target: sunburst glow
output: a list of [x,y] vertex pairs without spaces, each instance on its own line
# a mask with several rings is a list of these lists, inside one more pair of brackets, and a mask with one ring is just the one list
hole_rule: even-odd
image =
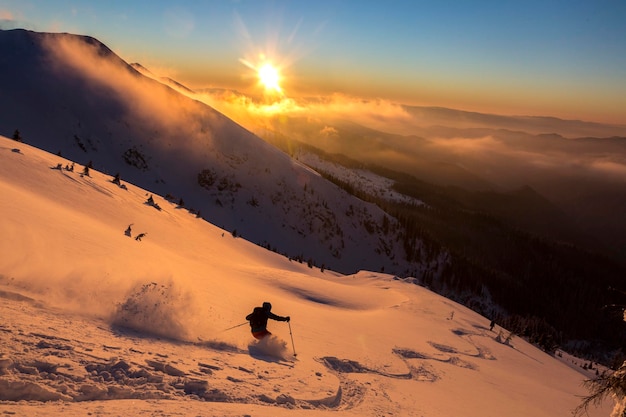
[[280,76],[278,70],[270,63],[265,63],[257,70],[259,79],[261,83],[264,87],[266,91],[273,92],[281,93],[281,88],[279,84]]

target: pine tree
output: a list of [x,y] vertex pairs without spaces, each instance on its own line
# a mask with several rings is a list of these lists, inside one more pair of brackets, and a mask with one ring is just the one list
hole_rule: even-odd
[[18,142],[23,142],[23,138],[22,138],[20,133],[18,129],[17,128],[14,132],[13,137],[14,140]]
[[589,405],[600,405],[604,399],[610,396],[615,400],[616,404],[612,416],[619,417],[626,416],[626,360],[615,372],[608,374],[604,373],[597,378],[583,382],[585,386],[590,389],[590,395],[584,398],[582,403],[575,409],[574,414],[577,416],[587,412]]

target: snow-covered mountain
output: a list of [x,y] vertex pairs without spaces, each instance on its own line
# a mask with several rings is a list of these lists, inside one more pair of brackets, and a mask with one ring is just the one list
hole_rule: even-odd
[[432,257],[431,264],[405,261],[401,231],[393,227],[396,222],[375,206],[356,199],[205,104],[190,99],[162,83],[143,75],[94,38],[65,34],[46,34],[20,30],[0,31],[0,133],[10,136],[16,133],[27,143],[63,156],[81,165],[88,165],[168,198],[197,212],[210,222],[260,245],[305,262],[343,272],[353,272],[363,269],[418,276],[425,268],[436,271],[446,255]]
[[[597,365],[573,360],[565,355],[550,356],[496,324],[492,331],[489,320],[406,279],[373,272],[344,275],[307,266],[266,250],[209,223],[163,197],[93,168],[87,176],[79,164],[70,170],[73,161],[0,136],[0,318],[0,412],[4,415],[57,416],[241,416],[278,417],[307,415],[314,417],[398,416],[431,417],[549,417],[569,415],[586,393],[580,382],[595,375]],[[272,301],[274,313],[291,316],[290,324],[271,321],[269,328],[277,338],[265,345],[254,342],[244,317],[263,301]],[[612,405],[609,401],[600,408],[589,408],[590,417],[608,416]]]

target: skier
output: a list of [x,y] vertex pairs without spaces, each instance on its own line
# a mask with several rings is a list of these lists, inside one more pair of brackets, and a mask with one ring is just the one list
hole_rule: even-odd
[[259,340],[272,334],[266,329],[268,319],[272,319],[278,321],[283,321],[290,322],[290,316],[282,317],[271,312],[272,305],[268,302],[264,302],[262,307],[255,307],[251,313],[245,317],[250,323],[252,336]]

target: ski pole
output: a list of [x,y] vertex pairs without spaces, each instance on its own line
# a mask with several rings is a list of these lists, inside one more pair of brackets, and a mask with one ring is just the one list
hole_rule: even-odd
[[240,327],[246,324],[248,324],[248,322],[244,322],[244,323],[239,324],[223,330],[221,331],[223,332],[234,329],[235,328]]
[[290,321],[288,321],[290,335],[291,337],[293,352],[294,352],[293,354],[295,358],[297,355],[295,350],[294,339],[293,341],[293,336],[291,328]]

